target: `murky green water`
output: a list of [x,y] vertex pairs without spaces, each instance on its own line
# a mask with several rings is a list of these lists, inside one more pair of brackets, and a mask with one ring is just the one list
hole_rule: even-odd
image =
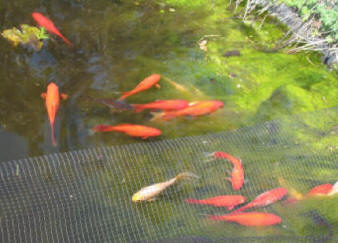
[[[57,36],[47,43],[43,51],[35,52],[20,47],[14,48],[3,38],[0,43],[1,57],[1,67],[0,74],[2,78],[0,93],[2,144],[6,148],[0,157],[4,160],[94,146],[133,143],[141,141],[116,133],[91,135],[88,130],[98,123],[113,124],[127,122],[143,124],[160,128],[164,134],[158,140],[170,138],[232,129],[275,118],[281,115],[310,111],[338,104],[336,74],[330,72],[321,64],[317,53],[288,55],[282,52],[267,53],[281,37],[285,29],[273,20],[268,18],[263,26],[259,27],[260,22],[243,22],[233,17],[233,11],[227,11],[227,1],[214,1],[206,5],[201,1],[188,1],[186,5],[181,1],[170,1],[171,6],[162,1],[17,1],[1,3],[1,11],[5,13],[1,18],[1,29],[9,28],[23,23],[34,24],[30,12],[39,11],[47,14],[66,37],[72,41],[75,47],[70,50]],[[130,103],[139,103],[150,102],[156,99],[186,99],[190,101],[206,99],[219,99],[225,103],[225,108],[209,116],[196,119],[178,119],[168,122],[150,122],[150,113],[135,114],[131,112],[115,113],[105,106],[88,101],[87,97],[105,97],[118,98],[122,92],[132,89],[138,82],[152,73],[159,73],[184,86],[185,90],[178,90],[162,78],[160,90],[153,89],[128,98]],[[69,95],[69,99],[62,102],[56,123],[56,132],[59,145],[56,149],[51,146],[48,119],[43,101],[40,96],[50,81],[55,82],[61,87],[61,91]],[[207,51],[202,51],[197,43],[203,39],[207,40]],[[223,54],[233,50],[239,50],[240,56],[227,57]]]
[[[286,29],[273,19],[267,18],[261,27],[259,21],[253,22],[250,17],[245,23],[234,16],[234,10],[228,10],[228,1],[128,1],[82,0],[48,1],[23,0],[3,2],[0,6],[0,15],[1,30],[24,23],[34,24],[31,13],[38,10],[50,17],[65,36],[75,45],[71,50],[57,36],[45,43],[43,50],[36,52],[20,47],[13,48],[4,38],[0,40],[1,59],[0,78],[0,127],[1,161],[62,151],[76,150],[83,148],[144,142],[118,133],[92,134],[89,129],[98,124],[115,124],[128,122],[157,127],[163,131],[163,135],[151,141],[230,130],[259,123],[282,116],[332,107],[338,104],[337,74],[329,71],[320,61],[320,56],[315,53],[286,54],[283,50],[277,52],[273,51],[276,42],[281,38]],[[160,81],[161,89],[151,89],[126,99],[131,103],[145,103],[160,99],[186,99],[190,101],[216,99],[225,102],[224,108],[208,116],[195,119],[181,118],[166,122],[150,121],[152,115],[148,112],[139,113],[127,112],[116,113],[105,106],[89,101],[88,97],[119,98],[122,93],[135,87],[138,82],[152,73],[161,73],[164,78]],[[66,101],[62,101],[56,122],[57,148],[51,145],[49,124],[46,109],[40,95],[51,81],[58,83],[62,92],[70,95]],[[155,204],[148,207],[141,207],[142,214],[160,216],[146,219],[154,225],[167,223],[162,220],[172,212],[159,212],[164,206]],[[198,44],[203,40],[207,40],[206,50],[202,50]],[[160,173],[163,168],[150,167],[153,174]],[[182,85],[184,89],[177,89],[168,79]],[[228,56],[229,51],[238,51],[240,55]],[[269,235],[273,230],[263,231],[258,234]],[[315,183],[326,183],[323,176]],[[107,204],[113,196],[109,194],[105,199]],[[299,138],[308,142],[307,137],[301,134]],[[144,158],[139,158],[140,169],[144,162]],[[214,226],[224,230],[224,224]],[[294,218],[294,226],[301,225]],[[183,219],[177,219],[178,228]],[[129,214],[128,208],[121,212]],[[125,197],[129,197],[130,192],[126,191]],[[104,180],[113,178],[107,175]],[[228,232],[236,230],[229,227]],[[256,195],[251,190],[252,198]],[[331,222],[337,222],[334,217]]]

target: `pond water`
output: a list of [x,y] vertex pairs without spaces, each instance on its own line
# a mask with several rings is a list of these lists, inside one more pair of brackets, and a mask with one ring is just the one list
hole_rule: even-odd
[[[237,17],[240,10],[228,5],[230,1],[181,1],[169,0],[165,1],[73,0],[55,1],[22,0],[18,1],[6,1],[0,5],[0,15],[1,30],[24,24],[35,24],[30,14],[36,10],[49,17],[74,46],[70,48],[57,36],[45,41],[43,49],[38,52],[19,46],[13,47],[3,37],[0,41],[1,59],[0,114],[0,161],[93,147],[141,143],[231,130],[260,123],[286,115],[290,115],[332,107],[338,104],[337,74],[322,64],[318,52],[289,54],[284,50],[275,50],[276,44],[283,36],[287,28],[269,16],[261,26],[262,17],[251,16],[244,22]],[[145,103],[160,99],[184,99],[191,101],[216,99],[225,103],[223,108],[207,116],[196,118],[179,118],[169,121],[153,121],[151,112],[136,113],[129,111],[117,112],[104,105],[93,102],[92,98],[119,98],[123,92],[133,89],[140,81],[154,72],[161,74],[160,89],[153,88],[127,98],[127,103]],[[93,134],[90,129],[97,124],[113,124],[134,123],[159,128],[164,133],[159,137],[144,141],[113,132],[109,133]],[[55,125],[58,146],[52,146],[49,123],[44,101],[40,96],[51,81],[58,84],[61,92],[68,94],[68,99],[61,102]],[[152,209],[157,217],[147,219],[149,223],[166,224],[163,218],[171,215],[172,211],[159,212],[163,206],[154,205],[150,208],[140,207],[150,215]],[[328,172],[316,180],[316,184],[327,183],[324,178],[336,179],[329,170],[335,167],[327,160]],[[105,207],[113,209],[111,200],[115,194],[103,195]],[[163,176],[160,171],[165,166],[164,159],[158,167],[158,181],[165,180],[170,173]],[[130,215],[133,205],[120,209],[123,215]],[[113,183],[114,175],[107,174],[100,179]],[[261,235],[275,233],[268,230],[260,231]],[[131,185],[132,192],[142,185]],[[144,160],[141,155],[139,169],[143,166]],[[131,192],[125,190],[124,195],[128,199]],[[147,179],[148,184],[155,178],[141,171],[152,179]],[[336,218],[332,217],[330,223],[337,223]],[[154,167],[146,167],[149,174]],[[334,205],[334,201],[329,201],[328,207]],[[256,190],[252,197],[263,190]],[[295,220],[295,225],[303,225]],[[225,225],[217,225],[220,230]],[[116,188],[124,186],[122,182]],[[280,209],[287,215],[286,209]],[[326,127],[324,121],[320,126]],[[243,147],[238,150],[246,151]]]
[[[7,1],[0,6],[2,12],[1,23],[2,30],[25,23],[35,25],[30,13],[39,11],[47,15],[67,38],[75,45],[71,49],[55,36],[47,42],[42,50],[37,52],[20,47],[13,48],[4,37],[0,43],[1,57],[0,119],[1,133],[0,142],[5,148],[0,156],[1,160],[13,159],[60,151],[67,151],[87,147],[142,142],[119,133],[91,134],[89,129],[98,124],[115,124],[127,122],[157,127],[163,131],[163,135],[156,140],[228,130],[272,119],[284,115],[314,110],[337,105],[337,76],[320,63],[320,55],[312,53],[287,54],[283,52],[269,52],[283,35],[285,29],[276,20],[267,18],[261,27],[260,20],[243,22],[235,17],[234,10],[227,10],[228,1],[214,1],[210,4],[203,1],[102,1]],[[153,73],[158,73],[184,87],[179,90],[163,78],[160,82],[162,89],[152,89],[127,98],[129,103],[145,103],[160,99],[185,99],[189,101],[217,99],[225,103],[224,108],[208,116],[195,119],[177,119],[166,122],[151,122],[150,112],[137,113],[129,112],[116,113],[109,108],[91,101],[89,97],[118,98],[124,92],[132,89],[144,78]],[[50,131],[46,109],[40,95],[52,81],[59,85],[61,92],[68,94],[69,98],[61,103],[56,122],[56,134],[59,146],[54,148],[50,141]],[[207,41],[207,50],[202,50],[198,44],[202,39]],[[238,51],[237,55],[228,57],[229,51]]]

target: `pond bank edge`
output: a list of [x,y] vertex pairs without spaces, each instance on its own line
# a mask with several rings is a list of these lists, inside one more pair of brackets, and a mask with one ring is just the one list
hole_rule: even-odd
[[[289,27],[292,34],[289,40],[288,39],[289,44],[294,43],[302,43],[303,45],[297,48],[292,49],[295,51],[306,50],[320,51],[323,54],[322,59],[323,63],[329,67],[338,70],[338,49],[336,45],[338,43],[329,44],[323,37],[319,37],[314,35],[316,29],[313,25],[316,20],[312,20],[303,22],[296,11],[291,8],[283,3],[279,3],[273,0],[272,1],[262,0],[247,0],[247,1],[243,18],[244,20],[248,14],[254,10],[259,6],[261,8],[258,13],[261,14],[267,12],[272,16],[276,17],[281,22]],[[241,0],[236,0],[236,5],[243,1]]]

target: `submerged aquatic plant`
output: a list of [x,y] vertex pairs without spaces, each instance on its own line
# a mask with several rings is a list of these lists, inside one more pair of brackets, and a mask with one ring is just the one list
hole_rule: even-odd
[[42,40],[45,39],[49,39],[49,35],[46,32],[45,28],[41,27],[41,28],[24,24],[22,24],[21,26],[20,24],[21,30],[15,27],[11,28],[12,29],[7,29],[2,32],[1,35],[12,43],[14,47],[20,44],[32,47],[33,49],[37,51],[41,50],[43,44]]

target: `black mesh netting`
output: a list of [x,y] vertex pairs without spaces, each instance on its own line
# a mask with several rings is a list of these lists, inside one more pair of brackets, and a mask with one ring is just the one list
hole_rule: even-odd
[[[337,242],[338,200],[337,195],[311,198],[292,204],[285,204],[285,200],[254,210],[278,214],[282,219],[282,224],[268,227],[247,227],[228,222],[210,221],[205,215],[212,214],[225,214],[229,210],[203,205],[193,205],[185,203],[185,198],[204,198],[227,194],[242,194],[249,201],[264,191],[282,186],[291,191],[305,193],[316,185],[335,182],[338,176],[337,151],[337,135],[338,131],[337,116],[338,107],[328,109],[286,118],[239,130],[156,142],[82,150],[0,163],[0,222],[1,242],[226,242]],[[189,171],[200,176],[200,180],[187,180],[178,183],[167,190],[153,202],[135,203],[131,201],[131,196],[141,188],[157,182],[165,181],[184,171]],[[233,191],[231,185],[225,178],[232,169],[232,165],[218,160],[210,162],[206,162],[206,154],[217,150],[224,151],[242,159],[246,181],[242,189],[237,192]]]

